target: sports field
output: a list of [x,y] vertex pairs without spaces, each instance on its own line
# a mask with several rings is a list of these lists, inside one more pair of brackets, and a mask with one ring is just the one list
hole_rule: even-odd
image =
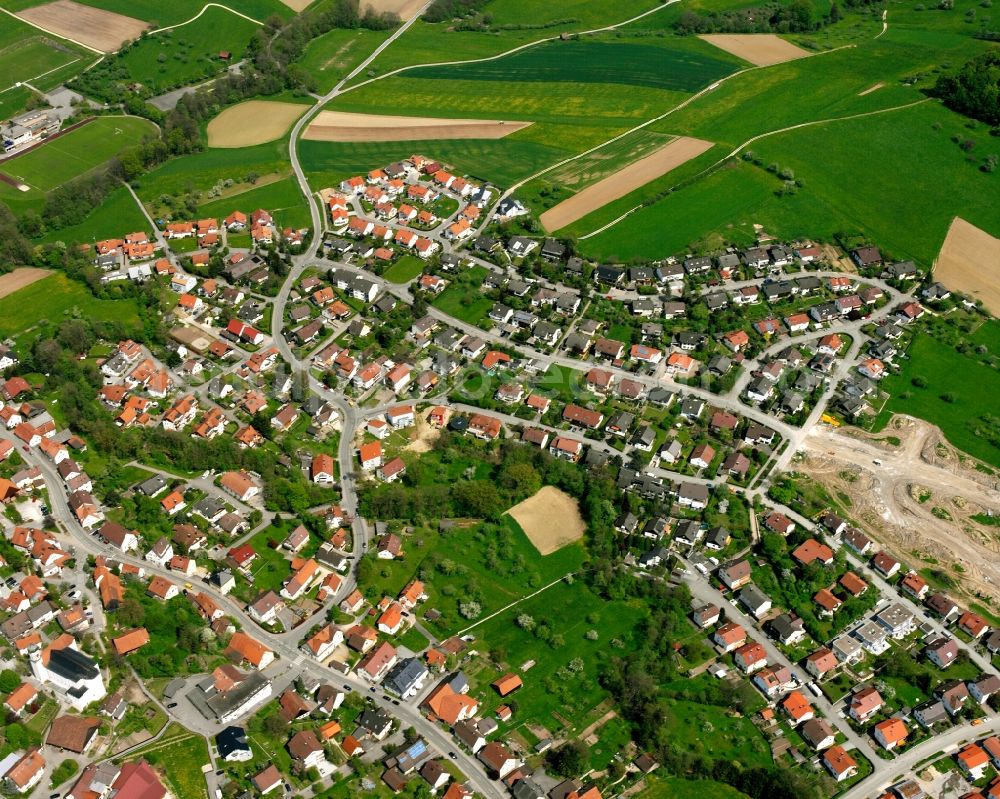
[[[29,81],[39,89],[44,90],[56,84],[50,82],[53,77],[57,82],[66,72],[65,67],[78,63],[82,67],[84,58],[89,57],[92,61],[94,56],[69,42],[55,38],[13,17],[5,15],[0,26],[0,80],[0,90],[5,89],[18,82]],[[0,101],[5,100],[18,89],[11,89],[0,94]],[[0,113],[4,119],[14,114]],[[18,109],[24,105],[13,108]]]
[[149,25],[143,21],[125,15],[99,9],[69,0],[54,0],[48,3],[20,11],[18,15],[24,20],[44,30],[102,52],[112,52],[139,36]]
[[303,135],[305,139],[318,141],[341,142],[402,141],[462,139],[496,139],[503,138],[526,127],[532,123],[500,120],[456,119],[394,116],[322,111],[308,126]]
[[509,509],[508,513],[518,524],[542,556],[550,554],[566,545],[581,540],[585,531],[585,525],[576,500],[564,492],[552,486],[544,486],[533,495]]
[[[25,154],[3,162],[1,169],[38,192],[46,192],[107,162],[123,149],[141,141],[143,137],[155,133],[155,126],[147,120],[135,117],[109,116],[100,117]],[[5,184],[0,182],[0,199],[30,197]]]
[[943,246],[934,267],[933,276],[951,290],[965,293],[975,299],[981,300],[986,309],[995,317],[1000,317],[1000,240],[960,218],[956,217],[951,223]]
[[120,64],[131,78],[157,91],[162,91],[210,77],[225,68],[226,63],[219,60],[218,53],[224,50],[232,53],[231,64],[241,60],[254,33],[259,28],[256,24],[223,8],[209,7],[198,19],[180,27],[147,36],[120,56]]
[[268,101],[250,100],[227,108],[208,123],[207,130],[209,147],[231,148],[252,146],[275,140],[284,135],[298,118],[307,110],[307,106],[299,104]]
[[713,146],[712,142],[686,137],[681,137],[665,145],[653,153],[622,168],[613,174],[591,185],[542,214],[540,220],[543,227],[550,231],[559,230],[595,210],[666,174],[684,163],[699,156]]

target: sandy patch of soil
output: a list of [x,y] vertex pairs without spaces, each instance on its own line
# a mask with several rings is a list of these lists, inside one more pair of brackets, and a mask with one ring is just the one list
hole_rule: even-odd
[[712,147],[714,143],[687,137],[680,137],[647,156],[632,163],[611,175],[589,186],[543,213],[540,218],[541,225],[548,231],[558,230],[674,169],[689,160],[698,156]]
[[220,148],[236,148],[250,146],[276,140],[285,134],[299,117],[308,110],[308,106],[292,103],[252,100],[227,108],[209,122],[207,129],[209,146]]
[[281,2],[289,8],[296,12],[299,12],[304,10],[315,1],[313,0],[281,0]]
[[416,13],[424,4],[426,0],[368,0],[363,6],[371,8],[377,13],[387,12],[397,14],[401,20],[406,21],[412,18]]
[[[1000,531],[975,522],[971,517],[989,510],[1000,514],[1000,481],[995,475],[976,470],[976,460],[953,449],[937,427],[912,417],[897,415],[880,434],[868,434],[852,428],[838,430],[817,424],[802,444],[803,458],[794,468],[826,486],[832,494],[843,493],[851,499],[850,516],[875,539],[914,568],[927,567],[939,569],[956,579],[969,596],[979,593],[1000,599]],[[889,437],[899,438],[900,446],[892,446]],[[953,564],[960,564],[962,572],[953,571]]]
[[44,30],[103,52],[113,52],[126,43],[137,38],[150,26],[144,21],[67,0],[56,1],[17,12],[18,17]]
[[322,111],[306,128],[304,139],[335,142],[470,139],[497,139],[505,137],[532,124],[528,122],[468,119],[454,119],[377,115],[344,112]]
[[426,420],[426,414],[418,414],[415,416],[416,422],[414,434],[410,442],[404,449],[407,451],[420,454],[430,451],[435,443],[441,435],[441,430],[429,424]]
[[933,269],[933,276],[951,290],[961,292],[981,301],[988,311],[995,316],[1000,316],[1000,240],[957,216],[952,223]]
[[707,42],[756,66],[769,66],[801,58],[809,54],[807,51],[773,34],[709,34],[698,37]]
[[879,89],[884,87],[885,84],[882,82],[878,82],[866,89],[858,93],[858,96],[864,96],[874,92]]
[[584,522],[580,514],[577,501],[566,493],[552,486],[544,486],[532,496],[511,508],[507,513],[514,518],[533,544],[543,556],[553,553],[562,547],[582,538],[585,530]]
[[52,274],[52,270],[30,267],[22,267],[1,276],[0,277],[0,299],[5,297]]

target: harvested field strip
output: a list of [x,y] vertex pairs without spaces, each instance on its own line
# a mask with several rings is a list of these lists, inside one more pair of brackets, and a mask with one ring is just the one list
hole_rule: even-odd
[[1000,240],[957,216],[951,224],[933,271],[933,276],[951,290],[961,292],[981,301],[988,311],[994,316],[1000,316]]
[[17,16],[32,25],[100,52],[113,52],[127,42],[137,38],[149,27],[147,23],[134,18],[102,10],[68,0],[56,0],[50,3],[19,11]]
[[546,230],[553,231],[566,226],[608,203],[663,175],[687,161],[705,152],[713,146],[712,142],[681,136],[654,153],[631,164],[612,175],[590,186],[541,215],[540,221]]
[[711,34],[698,37],[703,40],[756,66],[768,66],[794,60],[809,55],[807,51],[773,34]]
[[[376,14],[389,13],[395,13],[401,20],[406,21],[412,18],[420,9],[424,4],[426,0],[367,0],[367,2],[363,2],[362,6],[372,9]],[[293,2],[303,2],[303,8],[306,3],[305,0],[293,0]],[[289,0],[282,0],[290,5]]]
[[328,111],[322,111],[306,130],[303,138],[319,141],[342,142],[399,141],[457,139],[496,139],[503,138],[532,124],[531,122],[510,122],[497,120],[457,119],[375,115]]
[[51,270],[31,267],[23,267],[6,274],[0,276],[0,299],[1,299],[51,274]]
[[307,109],[306,105],[291,103],[252,100],[229,107],[209,122],[207,129],[209,147],[223,148],[244,147],[260,144],[280,138]]

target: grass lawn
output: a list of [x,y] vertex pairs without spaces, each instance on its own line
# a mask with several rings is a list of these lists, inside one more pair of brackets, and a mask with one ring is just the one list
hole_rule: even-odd
[[426,264],[421,258],[411,255],[405,255],[383,272],[383,277],[387,280],[394,283],[401,284],[409,282],[421,274]]
[[23,726],[28,730],[41,736],[59,713],[59,707],[58,703],[50,699],[46,699],[39,710],[27,720],[23,722]]
[[57,241],[68,243],[81,242],[91,243],[96,240],[117,237],[132,231],[146,230],[149,226],[146,218],[126,188],[122,187],[115,190],[79,224],[45,233],[37,242],[41,243],[49,243]]
[[0,200],[8,203],[16,213],[20,208],[41,204],[43,194],[107,162],[123,149],[139,142],[146,136],[154,134],[156,128],[148,121],[137,117],[110,116],[96,118],[83,126],[18,157],[4,163],[4,172],[30,186],[31,191],[23,193],[8,184],[0,183]]
[[477,324],[486,317],[493,305],[493,301],[481,294],[479,288],[489,271],[485,267],[473,266],[467,272],[469,279],[461,284],[454,282],[448,286],[445,290],[433,303],[435,307],[449,315],[471,324]]
[[429,641],[416,627],[412,627],[394,641],[396,643],[406,647],[416,653],[420,652],[428,646]]
[[44,321],[58,323],[64,317],[78,316],[104,320],[117,320],[128,326],[139,325],[138,311],[134,300],[103,300],[95,298],[86,288],[57,272],[0,300],[0,336],[7,337],[22,333]]
[[[475,675],[477,692],[487,712],[513,699],[519,707],[511,723],[516,727],[536,722],[554,734],[568,727],[579,733],[592,710],[608,696],[597,680],[603,661],[613,653],[631,648],[633,632],[645,614],[641,604],[607,601],[597,597],[581,580],[571,584],[562,582],[475,628],[476,649],[490,652],[492,659],[502,663],[501,670],[485,664]],[[514,671],[521,676],[525,686],[505,700],[499,697],[488,685],[504,671]],[[522,615],[530,616],[535,625],[533,632],[523,628],[515,622]],[[589,630],[596,630],[599,638],[590,641],[586,635]],[[543,628],[552,635],[547,642],[540,639]],[[573,661],[577,661],[578,671],[573,671]]]
[[126,71],[130,77],[157,92],[200,81],[224,70],[228,65],[217,57],[221,50],[231,51],[234,62],[242,59],[250,40],[258,28],[256,24],[220,7],[209,7],[198,20],[169,31],[144,37],[117,57],[118,65]]
[[[893,413],[904,413],[919,417],[939,426],[951,443],[960,449],[994,466],[1000,466],[1000,431],[995,420],[991,423],[985,419],[995,407],[995,399],[1000,391],[1000,374],[997,369],[982,363],[975,354],[963,355],[948,344],[929,334],[923,333],[917,335],[908,351],[909,359],[898,362],[903,366],[899,372],[884,379],[881,387],[892,395],[876,424],[876,428],[881,429]],[[1000,351],[1000,323],[994,320],[984,324],[978,332],[996,342],[990,348],[995,357]],[[925,382],[923,387],[913,384],[915,379]]]
[[251,588],[251,592],[254,596],[268,590],[280,591],[283,584],[291,574],[291,564],[280,549],[268,547],[270,539],[280,544],[294,525],[283,523],[279,525],[272,525],[254,536],[248,542],[258,554],[250,568],[254,578],[254,584]]
[[201,766],[209,763],[207,743],[203,737],[189,732],[178,724],[172,722],[161,739],[133,754],[135,758],[144,757],[166,780],[175,796],[187,799],[199,799],[207,796],[207,788]]

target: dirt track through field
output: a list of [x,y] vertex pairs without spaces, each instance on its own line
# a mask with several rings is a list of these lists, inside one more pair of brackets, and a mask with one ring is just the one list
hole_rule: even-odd
[[541,555],[548,555],[568,544],[583,538],[585,526],[579,511],[578,503],[573,497],[552,486],[544,486],[532,496],[511,508],[507,513],[517,522]]
[[30,267],[21,267],[0,277],[0,299],[5,297],[52,274],[52,270]]
[[713,146],[712,142],[686,137],[681,137],[660,148],[652,154],[632,163],[615,173],[595,183],[543,213],[540,218],[541,225],[548,231],[558,230],[659,177],[705,152]]
[[308,106],[302,104],[252,100],[227,108],[210,121],[207,127],[209,147],[234,148],[251,146],[275,140],[284,135],[298,118],[308,110]]
[[[1000,514],[1000,478],[975,468],[975,459],[962,455],[949,444],[936,426],[912,417],[897,415],[880,434],[867,434],[852,428],[837,430],[818,424],[803,441],[804,459],[794,467],[828,488],[832,494],[842,493],[851,499],[848,515],[911,568],[937,568],[954,578],[966,593],[980,592],[1000,599],[1000,539],[993,528],[971,519],[990,510]],[[899,446],[893,446],[890,437],[899,438]],[[961,572],[952,568],[959,563]]]
[[876,91],[881,88],[883,88],[885,84],[882,82],[878,82],[867,88],[859,92],[857,96],[865,96]]
[[103,52],[114,52],[127,42],[135,39],[150,26],[144,21],[67,0],[56,1],[17,12],[16,16],[42,29]]
[[933,271],[934,278],[953,291],[961,292],[981,301],[988,311],[994,316],[1000,316],[1000,240],[957,216],[952,222]]
[[707,42],[756,66],[769,66],[804,57],[810,53],[773,34],[709,34],[698,37]]
[[424,4],[425,0],[368,0],[361,5],[372,9],[377,13],[381,13],[385,12],[397,14],[402,21],[406,21],[412,18],[416,13]]
[[497,139],[505,137],[532,124],[527,122],[467,119],[458,119],[373,115],[343,112],[323,111],[307,127],[303,137],[310,140],[336,142],[471,139]]

